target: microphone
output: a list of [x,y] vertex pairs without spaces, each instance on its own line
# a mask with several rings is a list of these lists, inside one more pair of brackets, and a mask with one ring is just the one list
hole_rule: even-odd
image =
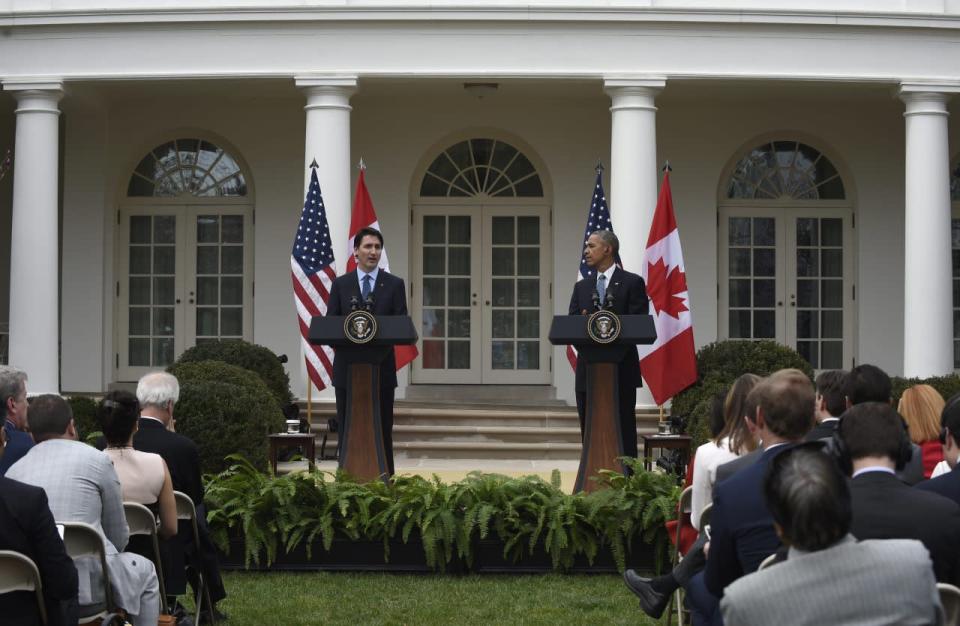
[[614,300],[613,294],[612,294],[609,289],[605,295],[605,304],[604,309],[611,310],[613,306]]
[[600,310],[601,306],[599,293],[595,289],[592,294],[592,303],[595,310]]
[[375,301],[372,291],[366,298],[364,302],[364,308],[369,312],[371,311],[374,305]]
[[359,307],[359,302],[357,296],[351,296],[350,301],[351,311],[356,311]]

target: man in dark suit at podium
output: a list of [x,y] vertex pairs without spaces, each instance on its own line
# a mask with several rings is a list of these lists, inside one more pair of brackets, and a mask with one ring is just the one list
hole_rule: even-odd
[[[613,232],[608,230],[598,230],[590,235],[584,248],[584,258],[591,270],[591,275],[575,283],[569,307],[569,315],[589,315],[596,311],[598,303],[620,315],[639,315],[648,313],[648,301],[644,281],[640,276],[617,267],[614,262],[619,252],[619,240]],[[619,399],[619,411],[624,455],[635,458],[637,454],[636,415],[635,411],[637,390],[642,384],[638,354],[637,350],[630,350],[618,365]],[[586,365],[583,359],[578,359],[576,370],[575,389],[581,432],[583,437],[586,405]]]
[[[408,314],[403,280],[386,272],[378,267],[383,249],[383,236],[377,229],[363,228],[356,234],[353,244],[358,269],[336,278],[333,282],[327,307],[327,316],[347,316],[355,309],[367,307],[374,316],[404,316]],[[379,373],[380,385],[380,409],[384,448],[390,475],[394,474],[392,438],[394,394],[397,386],[396,365],[394,352],[390,351],[389,355],[381,364]],[[337,416],[341,429],[344,422],[347,398],[347,365],[335,356],[333,366],[333,383],[336,394]]]

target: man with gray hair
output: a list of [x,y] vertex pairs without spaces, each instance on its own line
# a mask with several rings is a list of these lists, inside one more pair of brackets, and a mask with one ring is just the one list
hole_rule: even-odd
[[170,472],[173,488],[186,494],[192,499],[197,511],[198,530],[201,536],[201,554],[193,555],[193,527],[182,526],[172,541],[185,544],[181,550],[169,550],[166,557],[172,561],[171,567],[165,569],[166,591],[171,595],[179,595],[186,591],[186,580],[182,574],[184,553],[198,563],[210,590],[211,601],[215,603],[226,596],[219,570],[215,547],[209,537],[206,521],[201,467],[198,447],[191,439],[173,431],[175,405],[180,397],[180,386],[176,377],[166,372],[159,371],[147,374],[139,380],[136,393],[141,409],[139,428],[133,439],[133,447],[137,450],[158,454],[164,459]]
[[[648,301],[643,278],[638,275],[619,268],[615,262],[618,258],[619,240],[613,232],[608,230],[597,230],[588,237],[583,254],[584,259],[590,270],[590,274],[575,283],[568,311],[569,315],[591,315],[601,306],[619,315],[648,314]],[[637,350],[629,350],[617,366],[619,393],[618,403],[623,454],[629,457],[637,457],[636,408],[636,391],[642,384],[638,354]],[[586,406],[586,367],[583,359],[578,359],[575,378],[575,392],[582,437],[584,429]]]
[[7,437],[7,443],[6,450],[0,462],[0,476],[5,475],[6,471],[18,460],[26,454],[34,444],[34,440],[27,431],[26,373],[14,367],[8,366],[0,366],[0,402],[5,420],[3,427]]

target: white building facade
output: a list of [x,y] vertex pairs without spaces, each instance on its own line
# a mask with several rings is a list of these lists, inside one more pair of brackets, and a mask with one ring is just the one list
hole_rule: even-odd
[[[416,384],[543,385],[572,401],[573,374],[562,349],[545,341],[551,316],[566,312],[598,160],[605,164],[604,184],[626,268],[639,271],[664,160],[669,160],[697,345],[728,338],[771,338],[797,349],[819,370],[872,362],[891,373],[925,377],[960,368],[960,188],[958,124],[950,118],[960,86],[960,0],[665,2],[332,2],[313,0],[283,7],[260,1],[184,3],[0,1],[1,149],[12,148],[13,164],[0,189],[0,283],[0,321],[9,321],[9,362],[29,372],[31,391],[96,392],[168,364],[179,352],[203,339],[240,337],[289,355],[294,390],[305,395],[288,259],[311,161],[315,158],[334,242],[346,242],[358,162],[362,157],[394,273],[407,278],[410,309],[421,336],[419,359],[401,374],[401,396]],[[346,266],[346,245],[339,245],[338,266]]]

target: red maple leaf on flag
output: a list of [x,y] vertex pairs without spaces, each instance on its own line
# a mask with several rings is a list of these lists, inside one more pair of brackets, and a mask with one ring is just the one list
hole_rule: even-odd
[[687,287],[684,273],[676,265],[668,271],[661,257],[655,265],[648,263],[648,272],[647,293],[657,313],[664,312],[678,319],[681,312],[688,311],[683,296],[677,295],[687,291]]

